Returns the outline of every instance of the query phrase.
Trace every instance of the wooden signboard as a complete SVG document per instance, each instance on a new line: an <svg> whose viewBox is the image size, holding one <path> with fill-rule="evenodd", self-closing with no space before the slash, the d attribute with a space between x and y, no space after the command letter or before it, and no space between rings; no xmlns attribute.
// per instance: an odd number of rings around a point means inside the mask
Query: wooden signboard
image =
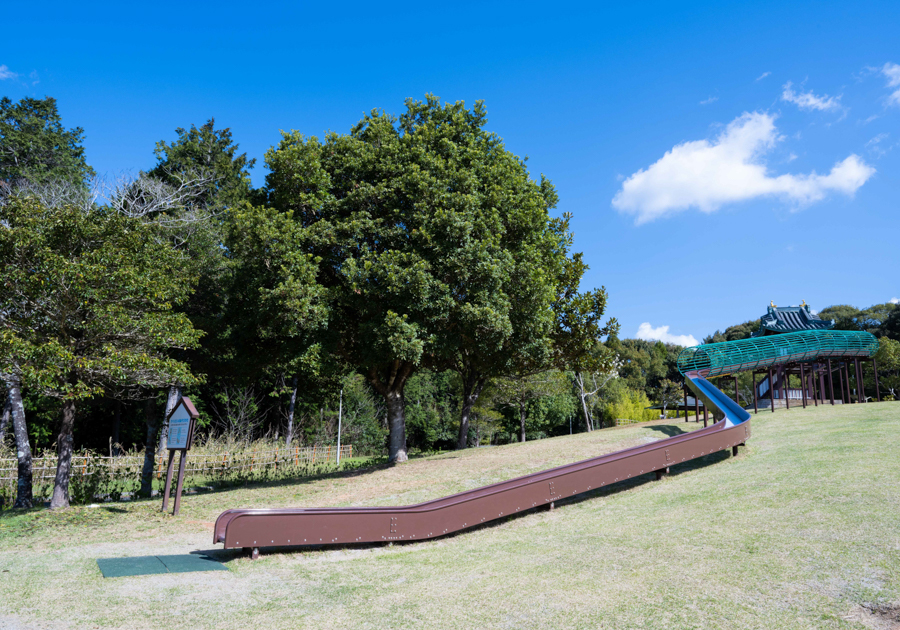
<svg viewBox="0 0 900 630"><path fill-rule="evenodd" d="M183 396L167 418L169 426L167 438L167 447L169 451L169 457L165 487L163 496L162 511L167 511L176 451L181 451L174 503L173 516L179 513L187 453L191 445L197 419L199 415L189 398Z"/></svg>

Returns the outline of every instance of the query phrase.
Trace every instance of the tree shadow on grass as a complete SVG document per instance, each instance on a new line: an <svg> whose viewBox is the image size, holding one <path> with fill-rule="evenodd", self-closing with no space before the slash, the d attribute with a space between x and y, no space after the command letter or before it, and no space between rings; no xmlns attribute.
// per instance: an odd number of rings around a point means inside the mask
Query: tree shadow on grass
<svg viewBox="0 0 900 630"><path fill-rule="evenodd" d="M654 431L657 431L662 433L668 437L672 437L688 433L688 432L681 427L676 425L659 425L655 426L648 426L644 428Z"/></svg>

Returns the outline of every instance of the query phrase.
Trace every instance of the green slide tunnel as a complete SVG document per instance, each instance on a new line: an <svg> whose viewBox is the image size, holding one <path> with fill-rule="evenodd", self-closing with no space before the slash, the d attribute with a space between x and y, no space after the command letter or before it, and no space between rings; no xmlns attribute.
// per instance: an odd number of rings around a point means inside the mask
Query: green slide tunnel
<svg viewBox="0 0 900 630"><path fill-rule="evenodd" d="M804 362L830 358L872 356L878 351L878 340L871 334L863 331L821 330L809 330L724 342L700 345L684 349L678 357L677 365L680 373L697 372L708 378L749 370L762 369L781 364Z"/></svg>

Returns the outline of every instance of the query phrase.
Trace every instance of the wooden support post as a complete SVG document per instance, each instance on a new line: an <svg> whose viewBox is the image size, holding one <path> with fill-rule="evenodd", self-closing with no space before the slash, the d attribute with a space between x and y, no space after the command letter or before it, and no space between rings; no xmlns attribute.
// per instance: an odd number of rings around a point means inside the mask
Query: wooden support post
<svg viewBox="0 0 900 630"><path fill-rule="evenodd" d="M840 394L840 398L843 404L847 404L846 397L846 390L844 386L844 368L842 362L838 364L837 370L839 377Z"/></svg>
<svg viewBox="0 0 900 630"><path fill-rule="evenodd" d="M881 402L879 383L878 376L876 359L872 359L874 378L875 382L876 394L876 401Z"/></svg>
<svg viewBox="0 0 900 630"><path fill-rule="evenodd" d="M774 389L773 372L770 366L768 369L768 389L770 397L771 410L774 414L775 409L774 396Z"/></svg>
<svg viewBox="0 0 900 630"><path fill-rule="evenodd" d="M865 385L864 380L863 365L857 356L854 360L856 370L857 382L858 400L863 403L867 403L865 392Z"/></svg>
<svg viewBox="0 0 900 630"><path fill-rule="evenodd" d="M736 445L732 447L732 456L737 456L738 454L738 446Z"/></svg>
<svg viewBox="0 0 900 630"><path fill-rule="evenodd" d="M807 384L805 371L803 363L800 363L800 378L801 392L802 406L805 410L807 404L807 400L806 391Z"/></svg>
<svg viewBox="0 0 900 630"><path fill-rule="evenodd" d="M844 375L846 386L846 399L848 404L852 404L852 392L850 382L849 361L844 361Z"/></svg>
<svg viewBox="0 0 900 630"><path fill-rule="evenodd" d="M179 512L181 500L187 451L182 449L179 461L179 468L173 512L173 516L177 516Z"/></svg>
<svg viewBox="0 0 900 630"><path fill-rule="evenodd" d="M816 373L818 370L818 364L814 364L812 371L809 375L810 389L813 395L814 404L817 408L818 404L818 393L816 387Z"/></svg>
<svg viewBox="0 0 900 630"><path fill-rule="evenodd" d="M684 408L684 419L686 423L688 420L687 394L687 390L684 386L683 388Z"/></svg>
<svg viewBox="0 0 900 630"><path fill-rule="evenodd" d="M739 396L738 383L738 379L737 374L734 374L733 377L735 396L735 402L740 406Z"/></svg>
<svg viewBox="0 0 900 630"><path fill-rule="evenodd" d="M709 415L708 412L708 408L705 402L704 401L703 410L704 418L703 423L704 421L704 427L708 427L708 419Z"/></svg>
<svg viewBox="0 0 900 630"><path fill-rule="evenodd" d="M789 396L789 376L788 367L786 366L781 369L782 374L782 378L781 383L782 393L786 409L790 409Z"/></svg>
<svg viewBox="0 0 900 630"><path fill-rule="evenodd" d="M699 406L699 397L698 397L695 392L695 422L699 422L700 415Z"/></svg>
<svg viewBox="0 0 900 630"><path fill-rule="evenodd" d="M166 479L164 490L163 502L161 510L163 512L167 511L173 471L173 466L175 454L174 450L169 450L169 456Z"/></svg>
<svg viewBox="0 0 900 630"><path fill-rule="evenodd" d="M827 361L828 378L830 394L830 402L833 407L835 405L834 392L833 374L831 361L830 357Z"/></svg>
<svg viewBox="0 0 900 630"><path fill-rule="evenodd" d="M753 393L754 413L758 415L757 387L756 380L756 374L755 369L752 373L752 387Z"/></svg>

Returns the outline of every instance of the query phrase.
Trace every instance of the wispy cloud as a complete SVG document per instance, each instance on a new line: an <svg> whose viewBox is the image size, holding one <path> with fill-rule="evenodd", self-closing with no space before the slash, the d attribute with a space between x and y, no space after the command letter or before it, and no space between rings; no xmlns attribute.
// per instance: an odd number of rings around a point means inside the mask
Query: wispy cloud
<svg viewBox="0 0 900 630"><path fill-rule="evenodd" d="M710 96L710 97L706 99L699 102L699 104L704 105L710 104L718 100L718 96Z"/></svg>
<svg viewBox="0 0 900 630"><path fill-rule="evenodd" d="M894 304L900 304L900 298L895 297L888 301L891 303Z"/></svg>
<svg viewBox="0 0 900 630"><path fill-rule="evenodd" d="M763 73L758 77L757 76L756 81L759 81L771 75L771 72L767 71Z"/></svg>
<svg viewBox="0 0 900 630"><path fill-rule="evenodd" d="M795 93L792 88L792 84L789 80L783 87L782 100L795 104L801 109L827 111L840 110L841 106L839 102L840 96L836 97L829 97L828 95L818 96L812 92L800 93Z"/></svg>
<svg viewBox="0 0 900 630"><path fill-rule="evenodd" d="M31 81L31 85L34 86L41 82L38 74L36 70L30 73L29 77Z"/></svg>
<svg viewBox="0 0 900 630"><path fill-rule="evenodd" d="M870 139L865 145L869 150L872 153L879 158L889 152L894 147L889 146L885 149L883 143L889 137L889 133L883 132Z"/></svg>
<svg viewBox="0 0 900 630"><path fill-rule="evenodd" d="M893 63L886 63L883 67L881 71L888 80L888 88L896 88L889 97L888 100L889 104L894 105L900 105L900 65Z"/></svg>
<svg viewBox="0 0 900 630"><path fill-rule="evenodd" d="M18 73L13 72L5 65L0 65L0 80L13 79L17 78L19 76Z"/></svg>
<svg viewBox="0 0 900 630"><path fill-rule="evenodd" d="M684 346L696 346L699 342L691 335L674 335L669 333L670 326L666 325L653 328L649 322L644 322L639 327L636 334L636 338L651 341L661 341L664 343L669 343Z"/></svg>
<svg viewBox="0 0 900 630"><path fill-rule="evenodd" d="M746 113L732 121L715 140L688 141L675 146L647 169L641 169L627 178L612 200L612 206L620 212L634 215L636 226L692 207L706 213L714 212L724 205L766 196L775 196L802 206L822 200L830 191L853 195L876 171L854 153L836 164L828 174L822 175L816 173L771 175L762 157L784 138L776 130L773 116L763 112Z"/></svg>

